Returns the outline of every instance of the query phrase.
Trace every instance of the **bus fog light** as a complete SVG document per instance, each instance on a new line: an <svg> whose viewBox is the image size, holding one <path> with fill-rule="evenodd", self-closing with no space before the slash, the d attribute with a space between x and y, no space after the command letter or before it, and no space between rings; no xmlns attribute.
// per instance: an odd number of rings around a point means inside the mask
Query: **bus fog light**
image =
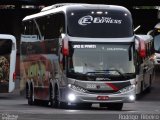
<svg viewBox="0 0 160 120"><path fill-rule="evenodd" d="M129 98L132 102L133 101L135 100L135 96L134 95L130 95Z"/></svg>
<svg viewBox="0 0 160 120"><path fill-rule="evenodd" d="M69 101L75 101L76 97L74 94L69 94L68 97Z"/></svg>

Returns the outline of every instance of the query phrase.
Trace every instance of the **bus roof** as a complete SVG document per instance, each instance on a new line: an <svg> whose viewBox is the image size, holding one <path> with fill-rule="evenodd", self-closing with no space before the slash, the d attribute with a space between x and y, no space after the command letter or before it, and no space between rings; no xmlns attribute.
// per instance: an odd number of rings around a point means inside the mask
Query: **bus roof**
<svg viewBox="0 0 160 120"><path fill-rule="evenodd" d="M124 7L115 5L111 5L97 4L84 4L76 3L78 4L74 3L67 3L63 4L57 4L43 8L41 11L41 12L31 15L27 16L23 19L23 21L28 20L39 17L47 15L54 13L56 13L62 11L66 13L66 11L71 10L80 10L89 9L94 10L92 9L107 10L111 10L119 12L125 12L130 13L129 10Z"/></svg>

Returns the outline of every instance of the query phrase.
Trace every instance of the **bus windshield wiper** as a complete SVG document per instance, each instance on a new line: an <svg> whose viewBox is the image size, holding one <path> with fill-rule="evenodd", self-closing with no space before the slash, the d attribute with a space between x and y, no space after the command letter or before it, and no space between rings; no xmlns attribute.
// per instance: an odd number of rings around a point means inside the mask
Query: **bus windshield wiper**
<svg viewBox="0 0 160 120"><path fill-rule="evenodd" d="M95 71L93 72L88 72L87 71L86 76L92 78L97 81L110 81L110 79L111 81L110 76L107 75L109 74L104 74L107 72L102 71L96 71L98 72Z"/></svg>
<svg viewBox="0 0 160 120"><path fill-rule="evenodd" d="M135 73L123 73L124 76L128 78L133 77L137 76L136 75Z"/></svg>
<svg viewBox="0 0 160 120"><path fill-rule="evenodd" d="M109 72L113 72L111 71L116 72L121 76L125 78L125 75L122 73L117 69L109 69L105 70L95 70L99 73L112 74Z"/></svg>

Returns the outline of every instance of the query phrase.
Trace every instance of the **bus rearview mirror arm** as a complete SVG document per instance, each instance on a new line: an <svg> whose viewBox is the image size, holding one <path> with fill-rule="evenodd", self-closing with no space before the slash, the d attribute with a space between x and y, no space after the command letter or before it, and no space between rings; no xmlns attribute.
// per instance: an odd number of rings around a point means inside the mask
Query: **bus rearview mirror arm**
<svg viewBox="0 0 160 120"><path fill-rule="evenodd" d="M141 26L142 25L138 25L134 30L135 33Z"/></svg>

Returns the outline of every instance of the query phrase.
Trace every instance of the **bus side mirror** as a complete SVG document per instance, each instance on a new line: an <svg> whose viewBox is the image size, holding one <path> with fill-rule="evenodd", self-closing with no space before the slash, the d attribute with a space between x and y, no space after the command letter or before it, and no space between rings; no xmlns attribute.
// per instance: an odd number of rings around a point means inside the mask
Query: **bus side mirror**
<svg viewBox="0 0 160 120"><path fill-rule="evenodd" d="M138 25L134 30L135 33L141 26L142 25Z"/></svg>

